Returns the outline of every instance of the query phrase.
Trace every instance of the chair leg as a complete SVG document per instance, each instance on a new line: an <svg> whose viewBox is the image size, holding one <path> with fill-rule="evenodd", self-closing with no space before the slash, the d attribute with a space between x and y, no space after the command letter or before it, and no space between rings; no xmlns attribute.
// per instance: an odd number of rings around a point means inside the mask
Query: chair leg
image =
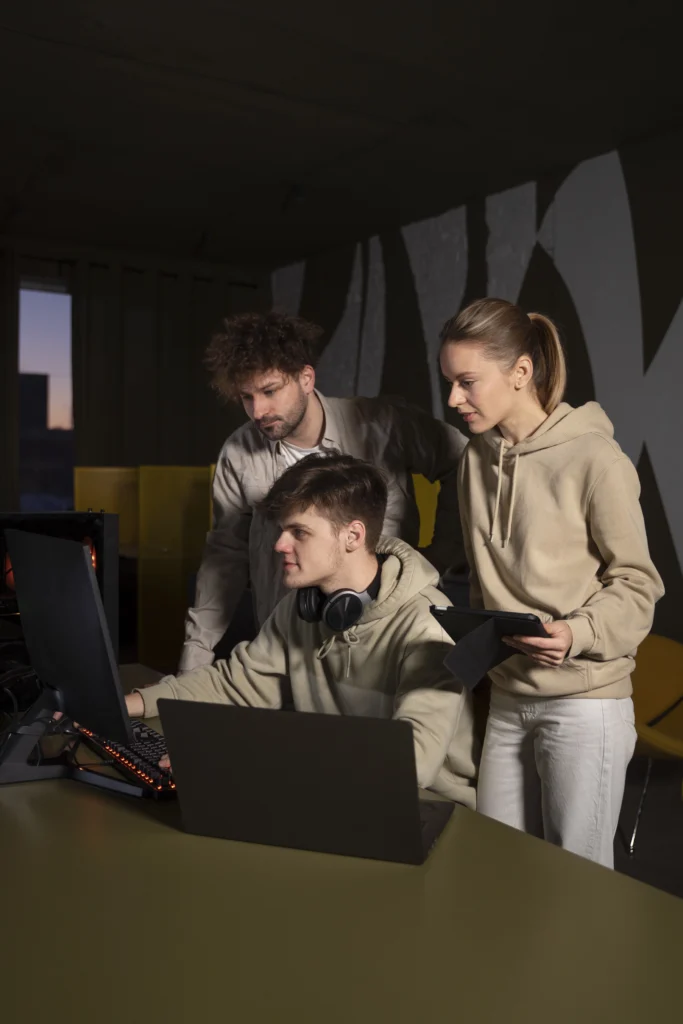
<svg viewBox="0 0 683 1024"><path fill-rule="evenodd" d="M653 763L653 758L649 757L647 763L645 778L635 819L633 831L630 842L628 845L628 852L629 856L633 856L635 851L635 846L637 833L650 779Z"/></svg>

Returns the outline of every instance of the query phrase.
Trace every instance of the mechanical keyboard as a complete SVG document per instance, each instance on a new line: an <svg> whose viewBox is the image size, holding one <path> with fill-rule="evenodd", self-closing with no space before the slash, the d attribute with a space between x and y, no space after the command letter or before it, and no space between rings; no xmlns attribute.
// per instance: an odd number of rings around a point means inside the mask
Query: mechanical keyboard
<svg viewBox="0 0 683 1024"><path fill-rule="evenodd" d="M103 738L81 726L78 727L81 742L118 770L128 781L132 781L139 785L143 795L155 799L171 798L176 796L176 786L170 771L159 767L158 761L167 753L166 743L163 736L139 720L132 720L132 725L134 738L132 744L128 746Z"/></svg>

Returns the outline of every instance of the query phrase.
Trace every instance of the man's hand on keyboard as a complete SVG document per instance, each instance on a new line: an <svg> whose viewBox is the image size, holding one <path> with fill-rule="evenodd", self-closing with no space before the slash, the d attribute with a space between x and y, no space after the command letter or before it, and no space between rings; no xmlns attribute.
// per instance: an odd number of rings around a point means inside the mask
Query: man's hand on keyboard
<svg viewBox="0 0 683 1024"><path fill-rule="evenodd" d="M125 701L128 714L132 718L139 718L144 716L144 702L140 692L135 692L125 696ZM159 767L170 772L170 761L168 755L164 755L159 762Z"/></svg>

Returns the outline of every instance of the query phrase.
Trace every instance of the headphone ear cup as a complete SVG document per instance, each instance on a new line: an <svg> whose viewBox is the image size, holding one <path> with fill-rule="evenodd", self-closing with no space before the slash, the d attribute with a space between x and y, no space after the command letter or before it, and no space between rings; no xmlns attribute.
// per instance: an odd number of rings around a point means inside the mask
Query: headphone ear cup
<svg viewBox="0 0 683 1024"><path fill-rule="evenodd" d="M322 616L324 623L334 632L341 633L355 625L361 618L365 603L360 594L349 590L343 590L329 596L324 605Z"/></svg>
<svg viewBox="0 0 683 1024"><path fill-rule="evenodd" d="M305 587L297 590L297 611L300 618L309 623L320 621L323 602L323 596L318 587Z"/></svg>

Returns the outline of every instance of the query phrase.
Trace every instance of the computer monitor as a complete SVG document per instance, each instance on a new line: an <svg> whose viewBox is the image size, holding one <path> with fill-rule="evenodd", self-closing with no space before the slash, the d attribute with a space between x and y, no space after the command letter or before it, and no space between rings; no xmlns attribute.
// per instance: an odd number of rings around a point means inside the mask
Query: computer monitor
<svg viewBox="0 0 683 1024"><path fill-rule="evenodd" d="M12 529L5 529L5 537L12 564L22 626L32 666L43 684L52 692L55 708L61 710L71 719L99 734L123 744L132 742L132 729L119 679L116 661L90 551L80 542Z"/></svg>
<svg viewBox="0 0 683 1024"><path fill-rule="evenodd" d="M19 623L21 618L18 607L12 558L5 537L6 530L17 530L54 537L78 541L88 549L92 562L105 613L115 657L118 661L119 625L119 577L118 516L112 513L67 511L46 513L0 513L0 617Z"/></svg>

